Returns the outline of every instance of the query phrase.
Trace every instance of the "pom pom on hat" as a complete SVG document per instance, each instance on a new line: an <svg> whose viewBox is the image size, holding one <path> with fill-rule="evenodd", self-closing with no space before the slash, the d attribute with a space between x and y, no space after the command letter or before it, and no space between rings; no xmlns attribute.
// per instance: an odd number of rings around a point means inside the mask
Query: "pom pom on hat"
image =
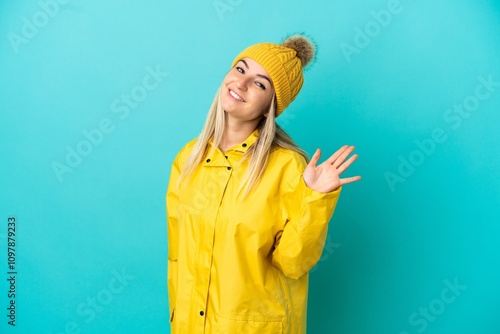
<svg viewBox="0 0 500 334"><path fill-rule="evenodd" d="M303 68L307 66L314 58L316 52L316 48L312 41L302 35L295 35L287 38L283 41L282 45L289 48L293 49L297 52L297 56L300 60Z"/></svg>
<svg viewBox="0 0 500 334"><path fill-rule="evenodd" d="M303 84L303 68L307 66L314 58L316 53L316 48L314 43L303 35L297 34L286 38L281 44L267 43L261 43L250 46L241 52L234 60L232 66L234 67L238 61L244 58L251 58L260 64L267 72L270 76L276 93L276 116L279 116L283 111L297 96Z"/></svg>

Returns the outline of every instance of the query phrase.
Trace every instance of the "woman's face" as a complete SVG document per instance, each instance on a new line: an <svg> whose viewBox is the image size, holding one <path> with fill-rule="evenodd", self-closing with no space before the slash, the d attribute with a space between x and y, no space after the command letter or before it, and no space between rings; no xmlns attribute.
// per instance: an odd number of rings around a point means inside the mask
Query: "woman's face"
<svg viewBox="0 0 500 334"><path fill-rule="evenodd" d="M274 89L269 75L264 68L255 61L249 58L243 58L227 73L223 81L220 100L222 108L227 112L229 116L245 121L260 119L262 115L266 116L271 102L274 95Z"/></svg>

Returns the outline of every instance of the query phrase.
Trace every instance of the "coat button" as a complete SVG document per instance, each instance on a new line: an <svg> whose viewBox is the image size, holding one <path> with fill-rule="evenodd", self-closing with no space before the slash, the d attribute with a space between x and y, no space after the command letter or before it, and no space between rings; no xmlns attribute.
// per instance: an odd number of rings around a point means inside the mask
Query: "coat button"
<svg viewBox="0 0 500 334"><path fill-rule="evenodd" d="M225 156L226 160L228 157L229 156Z"/></svg>
<svg viewBox="0 0 500 334"><path fill-rule="evenodd" d="M248 145L245 143L243 143L242 146L245 147Z"/></svg>
<svg viewBox="0 0 500 334"><path fill-rule="evenodd" d="M200 316L203 316L204 315L204 311L200 311Z"/></svg>
<svg viewBox="0 0 500 334"><path fill-rule="evenodd" d="M231 167L227 167L227 170L231 170Z"/></svg>
<svg viewBox="0 0 500 334"><path fill-rule="evenodd" d="M206 161L208 164L211 160L212 159L207 159Z"/></svg>

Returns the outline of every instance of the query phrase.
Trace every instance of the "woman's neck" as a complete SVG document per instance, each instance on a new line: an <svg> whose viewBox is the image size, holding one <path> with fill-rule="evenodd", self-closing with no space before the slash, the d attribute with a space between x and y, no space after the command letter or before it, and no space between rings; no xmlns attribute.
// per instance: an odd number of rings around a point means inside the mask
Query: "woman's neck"
<svg viewBox="0 0 500 334"><path fill-rule="evenodd" d="M224 153L229 149L234 146L242 142L249 137L252 132L256 129L258 122L232 122L228 119L226 119L225 127L219 147Z"/></svg>

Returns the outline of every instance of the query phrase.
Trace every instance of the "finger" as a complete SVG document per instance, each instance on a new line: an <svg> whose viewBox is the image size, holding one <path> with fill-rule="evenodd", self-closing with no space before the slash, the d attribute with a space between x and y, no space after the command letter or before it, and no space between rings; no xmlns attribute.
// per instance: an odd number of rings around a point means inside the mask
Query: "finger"
<svg viewBox="0 0 500 334"><path fill-rule="evenodd" d="M308 166L315 167L316 167L317 164L321 156L321 150L318 148L315 152L310 161L308 165Z"/></svg>
<svg viewBox="0 0 500 334"><path fill-rule="evenodd" d="M339 175L345 171L358 157L358 155L356 154L354 154L345 162L341 165L340 165L338 169Z"/></svg>
<svg viewBox="0 0 500 334"><path fill-rule="evenodd" d="M340 156L334 161L332 165L336 168L337 168L344 162L348 155L352 153L354 151L355 147L353 146L349 146L348 148L344 150Z"/></svg>
<svg viewBox="0 0 500 334"><path fill-rule="evenodd" d="M340 179L340 184L343 185L355 182L361 180L361 176L355 176L351 177Z"/></svg>
<svg viewBox="0 0 500 334"><path fill-rule="evenodd" d="M344 145L333 154L326 160L329 164L333 164L340 155L349 147L348 145Z"/></svg>

